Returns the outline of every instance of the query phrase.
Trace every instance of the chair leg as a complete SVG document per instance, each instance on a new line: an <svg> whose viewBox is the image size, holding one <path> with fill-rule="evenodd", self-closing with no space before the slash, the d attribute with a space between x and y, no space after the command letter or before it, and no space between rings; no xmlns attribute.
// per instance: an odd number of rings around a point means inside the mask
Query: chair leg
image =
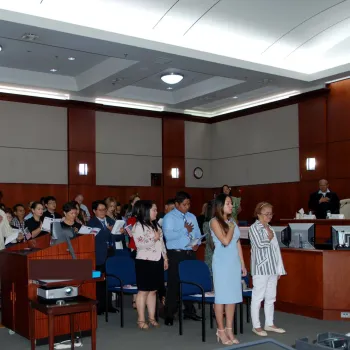
<svg viewBox="0 0 350 350"><path fill-rule="evenodd" d="M179 293L180 302L179 309L179 335L183 335L183 318L182 301L182 286L180 282Z"/></svg>
<svg viewBox="0 0 350 350"><path fill-rule="evenodd" d="M205 307L204 294L202 297L202 305L201 303L202 311L202 341L205 342L206 340L206 329L205 324L206 326L205 322L206 324L205 315Z"/></svg>
<svg viewBox="0 0 350 350"><path fill-rule="evenodd" d="M213 310L213 304L209 304L210 308L210 328L213 329L213 317L214 319Z"/></svg>
<svg viewBox="0 0 350 350"><path fill-rule="evenodd" d="M251 300L252 299L248 297L247 300L247 309L246 311L247 323L250 323L250 317L251 319L250 314Z"/></svg>
<svg viewBox="0 0 350 350"><path fill-rule="evenodd" d="M234 318L234 334L237 335L237 307L235 307Z"/></svg>
<svg viewBox="0 0 350 350"><path fill-rule="evenodd" d="M120 302L121 306L120 307L121 323L121 328L125 327L124 326L124 295L122 290L120 293Z"/></svg>
<svg viewBox="0 0 350 350"><path fill-rule="evenodd" d="M108 322L108 315L109 303L108 305L109 301L108 288L108 283L109 282L105 281L105 322Z"/></svg>
<svg viewBox="0 0 350 350"><path fill-rule="evenodd" d="M240 334L243 334L243 302L241 302L240 305L240 317L239 315L240 319Z"/></svg>

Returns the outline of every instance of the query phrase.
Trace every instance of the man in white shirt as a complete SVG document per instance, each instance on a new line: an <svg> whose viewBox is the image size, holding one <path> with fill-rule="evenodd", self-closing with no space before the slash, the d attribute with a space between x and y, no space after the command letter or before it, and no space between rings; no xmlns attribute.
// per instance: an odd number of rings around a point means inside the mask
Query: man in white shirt
<svg viewBox="0 0 350 350"><path fill-rule="evenodd" d="M78 194L75 198L75 201L79 203L81 209L85 212L87 217L87 221L90 220L91 216L88 209L86 205L83 204L83 202L84 198L82 194Z"/></svg>

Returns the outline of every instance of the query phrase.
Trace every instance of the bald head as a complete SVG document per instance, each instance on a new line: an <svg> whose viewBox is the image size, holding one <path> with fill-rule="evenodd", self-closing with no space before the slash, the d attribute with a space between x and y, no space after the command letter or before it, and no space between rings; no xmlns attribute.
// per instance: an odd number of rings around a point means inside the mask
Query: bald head
<svg viewBox="0 0 350 350"><path fill-rule="evenodd" d="M82 194L78 194L75 199L75 201L79 203L80 206L83 202L84 198Z"/></svg>
<svg viewBox="0 0 350 350"><path fill-rule="evenodd" d="M328 187L329 185L327 180L323 179L319 181L319 188L323 193L327 192Z"/></svg>

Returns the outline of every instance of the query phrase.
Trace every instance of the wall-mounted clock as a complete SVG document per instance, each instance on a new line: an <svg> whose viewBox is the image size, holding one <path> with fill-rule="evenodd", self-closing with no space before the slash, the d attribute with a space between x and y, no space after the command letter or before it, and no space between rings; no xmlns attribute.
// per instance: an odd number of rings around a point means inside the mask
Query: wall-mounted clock
<svg viewBox="0 0 350 350"><path fill-rule="evenodd" d="M203 176L203 172L202 168L198 167L196 167L193 172L194 177L197 179L201 179Z"/></svg>

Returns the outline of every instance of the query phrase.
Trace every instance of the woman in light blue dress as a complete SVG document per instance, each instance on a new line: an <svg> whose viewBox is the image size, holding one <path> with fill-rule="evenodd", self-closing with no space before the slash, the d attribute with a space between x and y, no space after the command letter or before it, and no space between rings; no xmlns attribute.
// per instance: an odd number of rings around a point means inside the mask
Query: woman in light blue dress
<svg viewBox="0 0 350 350"><path fill-rule="evenodd" d="M214 308L218 328L216 333L218 341L220 341L225 345L239 344L238 340L233 336L232 327L235 308L235 304L242 302L242 294L241 275L245 276L247 272L245 267L241 245L239 240L240 232L238 227L233 220L230 220L233 205L231 197L225 194L219 194L215 200L215 217L211 220L210 225L211 233L215 246L212 265L215 295L215 303ZM224 311L226 315L226 324L224 327Z"/></svg>

